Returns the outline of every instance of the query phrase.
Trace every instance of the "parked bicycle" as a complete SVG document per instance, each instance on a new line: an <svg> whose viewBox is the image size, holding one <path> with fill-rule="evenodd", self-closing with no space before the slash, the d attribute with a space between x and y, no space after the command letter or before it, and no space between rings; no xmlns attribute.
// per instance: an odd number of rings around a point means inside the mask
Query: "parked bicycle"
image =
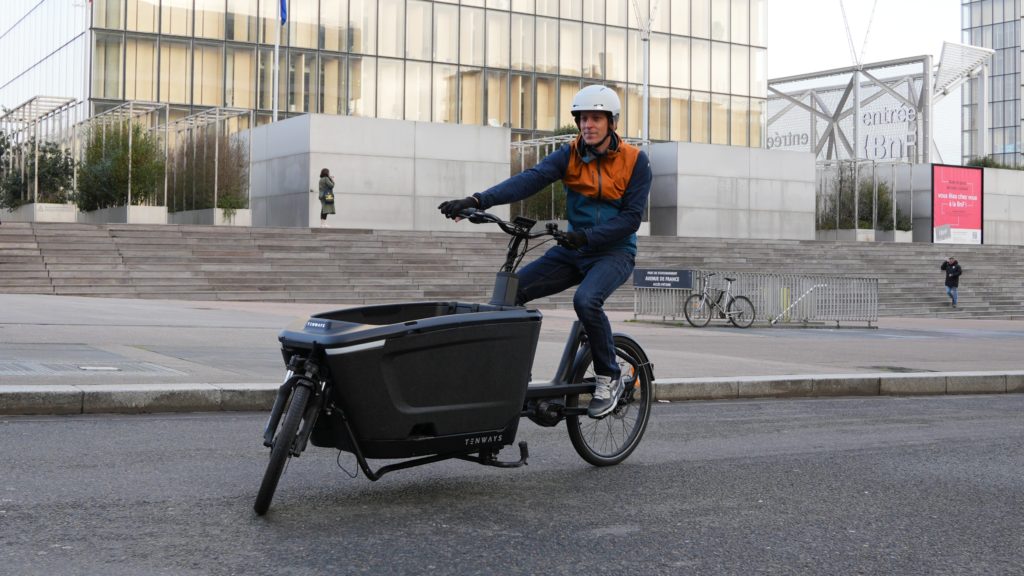
<svg viewBox="0 0 1024 576"><path fill-rule="evenodd" d="M515 441L519 421L523 416L542 426L552 427L565 420L572 446L585 461L598 467L621 463L639 444L649 419L653 393L653 367L640 345L626 334L614 334L615 353L626 384L614 410L600 418L590 418L586 411L596 382L591 350L581 323L574 321L555 376L547 384L529 385L531 370L541 325L541 312L514 304L518 280L515 271L529 249L529 241L544 236L557 238L564 233L551 223L543 231L533 232L535 221L520 216L509 223L487 212L469 209L460 215L474 223L492 222L512 237L490 303L424 302L361 307L315 314L301 328L283 331L279 337L288 372L275 400L262 437L271 454L254 506L256 514L266 514L288 460L301 455L308 443L353 453L364 475L374 482L389 472L454 458L494 467L510 468L524 465L529 457L526 442L519 442L519 460L499 461L498 452ZM373 470L368 459L400 460Z"/></svg>
<svg viewBox="0 0 1024 576"><path fill-rule="evenodd" d="M717 273L700 273L700 279L701 291L690 296L684 303L684 314L687 321L694 327L705 327L714 316L727 319L735 326L739 328L746 328L752 325L756 315L754 305L746 296L732 296L732 284L736 279L725 277L726 286L725 290L711 289L709 280Z"/></svg>

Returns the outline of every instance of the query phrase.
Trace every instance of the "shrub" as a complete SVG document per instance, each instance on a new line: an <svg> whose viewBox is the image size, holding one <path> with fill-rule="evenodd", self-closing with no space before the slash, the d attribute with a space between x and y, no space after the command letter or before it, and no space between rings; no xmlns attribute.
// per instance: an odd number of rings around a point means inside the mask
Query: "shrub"
<svg viewBox="0 0 1024 576"><path fill-rule="evenodd" d="M165 164L163 147L157 136L134 123L130 127L123 125L103 128L94 126L88 137L84 159L79 170L78 194L75 199L80 210L89 211L127 205L130 179L132 205L152 205L159 201L164 182ZM131 132L131 150L129 158L129 128ZM129 161L131 168L129 175Z"/></svg>

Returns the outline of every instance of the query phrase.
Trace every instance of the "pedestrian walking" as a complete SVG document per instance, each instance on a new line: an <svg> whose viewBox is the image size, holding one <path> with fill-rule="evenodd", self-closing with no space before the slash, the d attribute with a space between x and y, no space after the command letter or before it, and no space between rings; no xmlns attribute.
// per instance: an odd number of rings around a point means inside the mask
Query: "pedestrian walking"
<svg viewBox="0 0 1024 576"><path fill-rule="evenodd" d="M334 180L327 168L323 168L320 173L319 186L319 199L321 203L321 213L320 217L321 221L320 227L325 228L329 227L327 223L327 215L336 213L335 209Z"/></svg>
<svg viewBox="0 0 1024 576"><path fill-rule="evenodd" d="M950 299L952 308L956 308L958 300L958 289L959 279L962 273L962 269L958 262L954 257L950 256L942 263L940 269L946 273L945 282L946 292Z"/></svg>

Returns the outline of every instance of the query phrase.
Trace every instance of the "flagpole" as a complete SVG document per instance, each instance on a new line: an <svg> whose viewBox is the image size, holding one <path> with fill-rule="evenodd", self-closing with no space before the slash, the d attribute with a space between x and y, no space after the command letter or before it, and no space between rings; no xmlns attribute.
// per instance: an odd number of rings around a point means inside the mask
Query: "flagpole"
<svg viewBox="0 0 1024 576"><path fill-rule="evenodd" d="M274 60L273 67L272 92L273 122L277 122L278 118L278 97L279 69L278 71L279 61L280 35L282 24L278 23L275 41Z"/></svg>

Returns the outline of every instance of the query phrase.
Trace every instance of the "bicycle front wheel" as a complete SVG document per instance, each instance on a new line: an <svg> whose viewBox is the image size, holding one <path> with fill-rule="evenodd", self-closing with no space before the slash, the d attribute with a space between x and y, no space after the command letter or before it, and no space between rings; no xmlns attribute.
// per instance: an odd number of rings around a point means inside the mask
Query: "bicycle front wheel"
<svg viewBox="0 0 1024 576"><path fill-rule="evenodd" d="M587 462L596 466L608 466L618 464L630 455L640 442L650 416L653 389L649 370L645 366L633 364L646 362L646 355L636 342L626 336L616 335L615 342L617 360L622 374L628 377L635 376L632 385L627 387L614 410L600 419L593 419L586 415L566 417L566 422L571 442L578 454ZM588 346L584 351L573 382L581 382L596 377L591 352ZM575 395L567 398L567 408L587 407L591 395Z"/></svg>
<svg viewBox="0 0 1024 576"><path fill-rule="evenodd" d="M704 327L710 322L712 313L712 306L711 302L705 299L702 294L693 294L684 302L684 314L687 321L694 327Z"/></svg>
<svg viewBox="0 0 1024 576"><path fill-rule="evenodd" d="M270 458L254 505L254 509L258 515L264 515L268 510L280 478L291 452L310 394L310 389L302 385L296 385L292 392L289 405L282 422L274 438Z"/></svg>
<svg viewBox="0 0 1024 576"><path fill-rule="evenodd" d="M733 325L739 328L747 328L751 326L755 319L755 309L752 303L747 297L741 296L736 296L730 300L727 309L727 314Z"/></svg>

